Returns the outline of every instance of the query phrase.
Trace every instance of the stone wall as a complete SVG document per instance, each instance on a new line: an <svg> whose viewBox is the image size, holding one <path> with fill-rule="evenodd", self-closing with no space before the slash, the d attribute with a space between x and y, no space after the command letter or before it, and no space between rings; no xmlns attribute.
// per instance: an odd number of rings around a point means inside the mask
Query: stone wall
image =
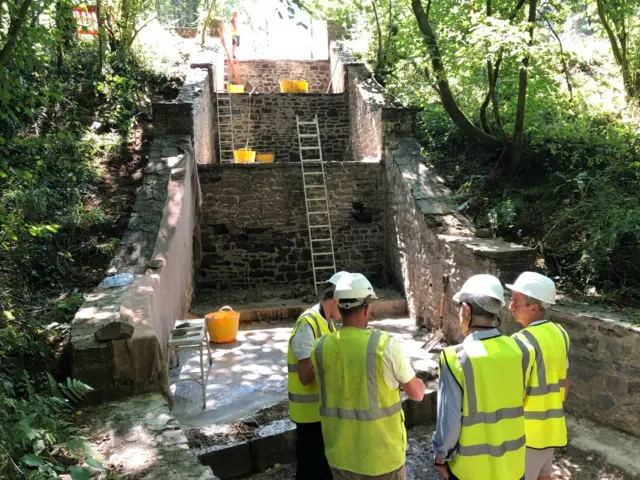
<svg viewBox="0 0 640 480"><path fill-rule="evenodd" d="M460 336L456 309L451 298L469 276L479 273L495 274L504 281L512 281L521 271L532 268L536 253L530 249L498 240L476 237L474 227L462 216L458 215L451 199L451 192L436 180L438 176L423 165L419 145L412 137L406 137L388 141L386 156L386 177L387 181L385 213L386 251L387 264L391 277L406 295L410 314L418 323L435 328L439 327L439 312L443 286L443 276L448 275L449 283L444 324L445 337L449 343L456 343Z"/></svg>
<svg viewBox="0 0 640 480"><path fill-rule="evenodd" d="M381 161L384 157L384 150L385 138L395 135L407 135L411 134L413 127L414 110L396 106L385 99L382 87L374 80L364 64L356 59L340 41L330 43L330 60L332 92L345 94L349 110L351 146L353 159L357 161Z"/></svg>
<svg viewBox="0 0 640 480"><path fill-rule="evenodd" d="M203 196L203 217L202 228L203 256L202 267L198 276L198 284L204 287L223 288L243 288L262 285L311 284L312 278L308 233L300 166L288 164L256 165L234 165L203 165L199 167ZM365 273L380 285L384 271L383 198L380 164L364 163L331 163L325 165L337 268Z"/></svg>
<svg viewBox="0 0 640 480"><path fill-rule="evenodd" d="M249 146L261 153L275 152L275 162L299 161L299 154L296 124L296 114L305 120L311 120L316 114L318 118L323 157L327 161L341 161L349 159L349 112L344 95L303 94L262 94L252 95L249 101L249 94L233 94L232 98L235 148L244 148L249 131ZM249 109L252 123L249 126Z"/></svg>
<svg viewBox="0 0 640 480"><path fill-rule="evenodd" d="M152 106L152 119L155 136L168 135L187 135L192 136L196 160L199 163L213 163L215 159L214 137L215 117L213 98L215 72L212 63L194 63L188 73L178 96L174 101L154 102Z"/></svg>
<svg viewBox="0 0 640 480"><path fill-rule="evenodd" d="M326 93L329 86L330 76L329 60L317 61L254 60L238 62L237 72L247 92L254 88L256 93L280 93L279 80L289 79L306 80L309 84L309 93Z"/></svg>
<svg viewBox="0 0 640 480"><path fill-rule="evenodd" d="M136 275L134 282L126 286L106 289L101 283L89 296L74 318L71 329L72 375L93 387L95 399L117 398L145 391L160 391L169 396L167 364L165 357L166 343L176 320L182 317L188 310L193 289L193 265L199 258L199 233L200 199L196 165L189 138L167 137L154 140L143 185L139 191L126 233L109 269L110 274L128 272ZM111 327L115 328L106 339L96 338L95 334Z"/></svg>
<svg viewBox="0 0 640 480"><path fill-rule="evenodd" d="M546 319L557 322L567 330L571 342L569 364L569 393L565 407L567 411L579 416L588 418L606 426L615 428L640 437L640 327L629 325L629 318L624 318L618 314L567 302L563 302L548 310ZM503 332L512 333L521 329L506 310L502 316Z"/></svg>

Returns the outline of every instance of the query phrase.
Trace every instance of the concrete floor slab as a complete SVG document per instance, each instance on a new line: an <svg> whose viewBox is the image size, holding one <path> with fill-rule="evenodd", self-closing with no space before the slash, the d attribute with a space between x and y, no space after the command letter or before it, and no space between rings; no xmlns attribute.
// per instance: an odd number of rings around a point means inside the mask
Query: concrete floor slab
<svg viewBox="0 0 640 480"><path fill-rule="evenodd" d="M571 416L567 416L567 421L569 432L569 445L584 452L593 452L603 457L606 463L619 469L634 479L640 479L640 439L612 429L600 426L586 419L581 419Z"/></svg>
<svg viewBox="0 0 640 480"><path fill-rule="evenodd" d="M194 382L184 382L171 385L175 400L174 414L183 429L201 428L210 425L226 423L250 417L253 413L287 399L287 346L293 322L275 325L255 324L240 330L236 343L212 345L213 364L207 370L206 401L207 408L202 410L201 386ZM424 341L419 339L420 333L410 318L372 320L371 326L389 333L399 341L415 369L422 372L434 372L437 365L437 356L420 348ZM199 357L197 351L187 351L180 354L180 367L171 369L171 376L197 376L199 372Z"/></svg>

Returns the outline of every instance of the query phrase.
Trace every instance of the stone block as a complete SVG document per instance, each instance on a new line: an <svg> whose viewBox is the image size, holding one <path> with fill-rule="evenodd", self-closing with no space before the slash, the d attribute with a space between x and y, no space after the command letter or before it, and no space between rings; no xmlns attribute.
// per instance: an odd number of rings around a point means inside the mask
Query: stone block
<svg viewBox="0 0 640 480"><path fill-rule="evenodd" d="M590 395L590 403L592 407L602 411L609 411L615 406L615 402L613 397L611 394L603 392L595 392Z"/></svg>
<svg viewBox="0 0 640 480"><path fill-rule="evenodd" d="M120 321L113 321L98 329L94 334L94 338L99 342L104 342L114 340L128 339L132 337L134 332L134 327L132 324Z"/></svg>
<svg viewBox="0 0 640 480"><path fill-rule="evenodd" d="M607 375L605 378L605 385L609 391L614 392L618 394L627 394L628 390L628 385L627 380L621 377L613 375Z"/></svg>

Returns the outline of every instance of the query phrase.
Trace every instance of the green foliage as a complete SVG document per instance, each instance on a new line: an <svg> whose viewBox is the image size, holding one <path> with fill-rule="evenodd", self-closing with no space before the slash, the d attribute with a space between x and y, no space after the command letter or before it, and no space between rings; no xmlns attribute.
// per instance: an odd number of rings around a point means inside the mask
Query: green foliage
<svg viewBox="0 0 640 480"><path fill-rule="evenodd" d="M77 403L91 390L89 386L77 380L67 379L66 383L58 383L48 374L48 381L36 381L25 373L17 382L0 373L0 477L5 478L17 478L44 479L57 478L60 474L68 472L73 479L88 478L92 470L104 470L103 465L91 458L87 440L79 435L72 421L73 411L70 403ZM83 460L84 466L76 465Z"/></svg>

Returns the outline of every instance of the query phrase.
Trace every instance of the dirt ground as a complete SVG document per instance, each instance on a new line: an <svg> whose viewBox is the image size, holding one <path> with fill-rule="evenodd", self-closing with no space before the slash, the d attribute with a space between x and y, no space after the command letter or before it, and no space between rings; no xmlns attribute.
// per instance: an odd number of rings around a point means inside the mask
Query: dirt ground
<svg viewBox="0 0 640 480"><path fill-rule="evenodd" d="M556 452L554 463L554 473L552 479L557 480L635 480L610 466L599 456L582 452L569 447ZM408 430L408 441L406 466L407 470L407 480L436 480L440 478L431 466L433 454L431 448L431 437L433 430L433 426L424 426ZM290 480L295 478L295 464L288 464L284 465L277 465L266 471L245 478L252 480Z"/></svg>

